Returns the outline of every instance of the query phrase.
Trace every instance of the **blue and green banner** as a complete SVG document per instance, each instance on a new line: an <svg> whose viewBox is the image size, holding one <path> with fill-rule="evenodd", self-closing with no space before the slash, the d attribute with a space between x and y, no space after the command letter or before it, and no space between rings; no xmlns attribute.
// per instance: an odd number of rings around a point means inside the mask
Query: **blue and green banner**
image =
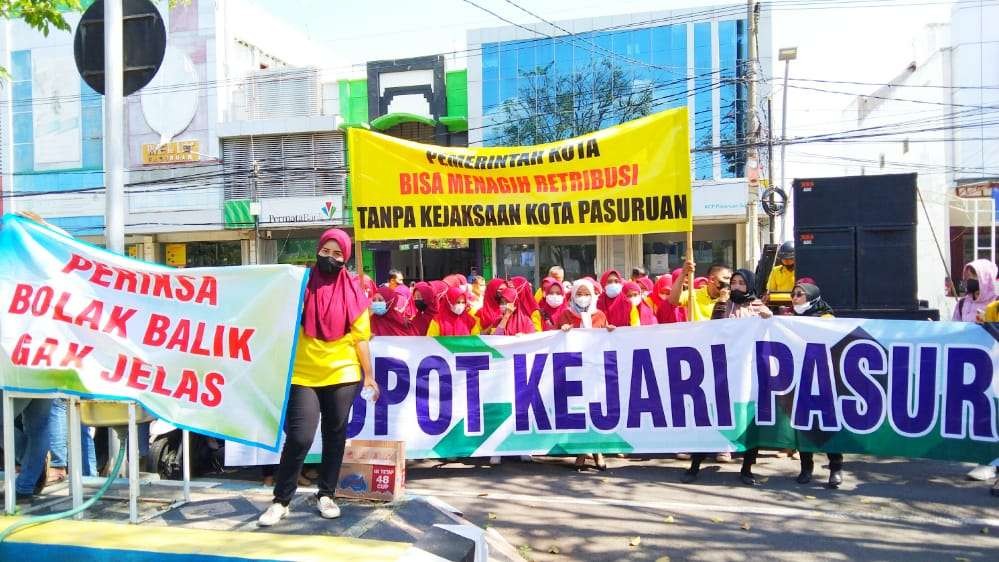
<svg viewBox="0 0 999 562"><path fill-rule="evenodd" d="M224 268L177 269L137 261L91 246L26 218L6 214L0 228L0 389L34 393L58 392L92 398L136 400L154 414L174 424L202 433L269 449L277 448L289 389L291 364L307 270L283 265Z"/></svg>
<svg viewBox="0 0 999 562"><path fill-rule="evenodd" d="M349 426L350 438L405 440L408 458L427 458L538 454L704 452L739 451L758 446L818 451L929 458L999 464L999 379L996 375L999 344L983 326L961 323L776 317L772 319L740 319L607 330L577 330L512 337L495 336L455 338L389 337L372 340L373 368L382 392L377 403L356 399ZM227 447L227 462L234 464L276 463L276 456L243 447Z"/></svg>

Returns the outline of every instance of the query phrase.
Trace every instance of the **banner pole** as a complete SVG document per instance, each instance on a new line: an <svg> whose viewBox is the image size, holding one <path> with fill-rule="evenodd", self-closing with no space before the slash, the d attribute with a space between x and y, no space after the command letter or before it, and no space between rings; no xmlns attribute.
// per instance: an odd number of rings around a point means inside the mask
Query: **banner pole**
<svg viewBox="0 0 999 562"><path fill-rule="evenodd" d="M355 259L355 265L357 270L358 280L363 289L363 278L364 274L363 265L364 265L363 260L362 243L356 236L357 233L355 229L354 253Z"/></svg>
<svg viewBox="0 0 999 562"><path fill-rule="evenodd" d="M692 270L687 277L688 292L687 315L689 321L694 321L694 272ZM686 254L686 260L692 262L694 258L693 247L693 235L692 230L686 231L686 245L687 249Z"/></svg>

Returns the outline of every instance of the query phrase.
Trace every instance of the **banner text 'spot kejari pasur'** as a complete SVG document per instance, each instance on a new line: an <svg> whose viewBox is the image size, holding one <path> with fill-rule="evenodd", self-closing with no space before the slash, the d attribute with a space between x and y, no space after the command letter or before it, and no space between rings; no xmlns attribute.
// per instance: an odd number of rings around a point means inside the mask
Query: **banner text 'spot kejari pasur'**
<svg viewBox="0 0 999 562"><path fill-rule="evenodd" d="M691 231L692 221L688 120L687 108L669 110L572 139L537 146L477 148L440 147L411 142L356 128L348 132L354 222L358 240L386 240L410 238L475 238L505 236L601 235Z"/></svg>

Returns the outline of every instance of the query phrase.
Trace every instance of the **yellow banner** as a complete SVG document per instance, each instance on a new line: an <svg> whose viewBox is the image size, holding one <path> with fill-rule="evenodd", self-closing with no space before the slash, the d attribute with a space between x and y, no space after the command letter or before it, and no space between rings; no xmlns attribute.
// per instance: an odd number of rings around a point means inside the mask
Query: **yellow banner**
<svg viewBox="0 0 999 562"><path fill-rule="evenodd" d="M416 238L463 238L621 234L690 231L692 219L688 117L687 108L677 108L565 141L526 147L463 148L425 145L354 128L349 130L348 139L355 233L358 240L386 240Z"/></svg>

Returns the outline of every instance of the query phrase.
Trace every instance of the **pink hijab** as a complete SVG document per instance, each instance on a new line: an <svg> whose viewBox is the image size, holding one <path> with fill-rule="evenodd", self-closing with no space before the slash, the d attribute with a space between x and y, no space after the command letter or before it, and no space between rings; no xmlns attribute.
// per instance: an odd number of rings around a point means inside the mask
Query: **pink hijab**
<svg viewBox="0 0 999 562"><path fill-rule="evenodd" d="M369 307L369 300L354 277L343 266L337 274L323 274L317 266L313 266L306 290L301 325L308 336L326 341L336 341L348 333L352 324ZM326 231L318 241L317 252L329 241L336 241L342 250L345 261L349 260L352 248L351 239L346 232L334 228Z"/></svg>
<svg viewBox="0 0 999 562"><path fill-rule="evenodd" d="M972 268L976 272L979 283L978 298L974 298L970 295L965 295L959 300L954 312L953 320L969 322L975 322L977 315L987 307L996 297L996 291L995 282L997 274L997 266L989 260L983 259L977 259L964 266Z"/></svg>

